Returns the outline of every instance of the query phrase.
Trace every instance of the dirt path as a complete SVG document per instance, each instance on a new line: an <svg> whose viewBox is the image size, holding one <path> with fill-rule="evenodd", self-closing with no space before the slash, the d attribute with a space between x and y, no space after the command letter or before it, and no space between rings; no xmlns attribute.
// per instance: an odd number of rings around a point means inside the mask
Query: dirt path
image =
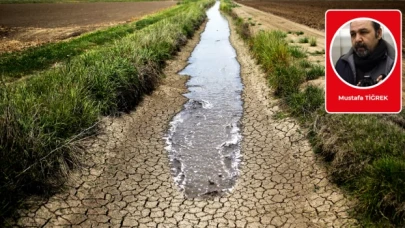
<svg viewBox="0 0 405 228"><path fill-rule="evenodd" d="M244 103L244 114L242 120L242 132L243 136L242 149L243 160L241 172L235 188L230 194L221 197L194 199L186 199L173 183L163 137L167 131L169 121L179 111L186 100L181 94L186 91L185 83L186 79L175 74L187 64L187 58L198 41L199 35L195 36L174 61L169 62L166 72L167 77L151 96L147 96L135 111L119 118L107 118L103 120L104 131L97 137L84 143L88 149L87 167L71 176L66 191L40 204L34 200L32 210L21 212L22 217L14 222L22 226L32 226L103 227L353 227L357 222L348 217L349 203L337 187L329 183L324 169L318 163L308 142L293 119L287 118L275 120L275 115L278 111L277 100L271 97L263 75L253 59L249 57L248 50L232 30L231 41L237 51L244 85L243 97Z"/></svg>

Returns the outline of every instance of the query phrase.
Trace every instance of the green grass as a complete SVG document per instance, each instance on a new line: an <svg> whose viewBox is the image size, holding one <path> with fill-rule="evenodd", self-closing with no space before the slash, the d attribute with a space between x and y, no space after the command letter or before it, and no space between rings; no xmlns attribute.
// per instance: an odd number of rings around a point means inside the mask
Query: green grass
<svg viewBox="0 0 405 228"><path fill-rule="evenodd" d="M138 21L131 23L113 27L105 30L102 30L87 34L75 39L69 41L49 44L38 47L30 48L26 50L17 52L4 54L0 55L0 67L4 80L8 82L15 80L21 77L39 70L43 70L47 69L57 62L64 62L75 56L82 54L92 49L99 48L103 45L110 45L115 41L120 39L136 31L140 30L161 20L174 16L180 12L187 6L182 5L170 8L156 14L144 18Z"/></svg>
<svg viewBox="0 0 405 228"><path fill-rule="evenodd" d="M234 17L235 15L236 14L232 14L232 8L233 8L237 7L237 3L236 5L233 1L227 0L222 0L220 6L220 10L224 12L229 14ZM243 21L243 19L241 18L239 19ZM238 17L233 18L235 19Z"/></svg>
<svg viewBox="0 0 405 228"><path fill-rule="evenodd" d="M325 54L325 50L323 49L320 51L316 50L315 52L311 53L308 54L312 55L321 55Z"/></svg>
<svg viewBox="0 0 405 228"><path fill-rule="evenodd" d="M315 37L311 37L309 40L310 46L314 47L315 46L317 45L317 41Z"/></svg>
<svg viewBox="0 0 405 228"><path fill-rule="evenodd" d="M356 195L360 202L358 206L359 219L368 223L367 226L381 226L385 227L389 224L399 227L403 227L405 214L404 215L405 195L404 187L405 159L404 151L405 145L405 133L404 128L376 115L322 115L319 119L319 124L321 128L314 132L314 143L321 155L329 162L332 175L335 181ZM395 117L404 121L404 111Z"/></svg>
<svg viewBox="0 0 405 228"><path fill-rule="evenodd" d="M313 65L306 59L303 59L298 62L298 63L301 68L309 68Z"/></svg>
<svg viewBox="0 0 405 228"><path fill-rule="evenodd" d="M307 86L304 91L297 92L290 95L286 97L285 101L288 106L289 112L294 116L301 119L301 121L306 121L309 119L313 120L316 114L316 111L323 107L324 103L324 93L320 88L312 86Z"/></svg>
<svg viewBox="0 0 405 228"><path fill-rule="evenodd" d="M267 32L263 31L247 40L254 56L264 69L270 85L282 102L283 112L275 114L274 119L284 118L287 113L297 118L302 126L309 129L308 137L316 153L324 159L331 178L349 194L357 199L356 213L354 214L363 227L405 227L405 110L396 115L346 115L327 114L324 109L324 90L313 86L300 89L301 83L324 75L324 66L314 65L303 59L307 55L302 49L288 45L283 36L277 35L283 33L273 31ZM323 50L316 54L325 54Z"/></svg>
<svg viewBox="0 0 405 228"><path fill-rule="evenodd" d="M171 58L194 32L205 18L205 9L215 1L200 1L195 3L190 3L174 16L160 21L117 41L112 45L90 51L75 57L59 68L37 73L31 78L0 87L0 173L0 218L11 215L16 207L24 200L25 196L32 194L42 194L51 192L65 182L65 178L70 169L80 162L81 156L80 150L74 142L96 131L100 115L115 115L133 108L141 99L144 94L152 91L162 76L162 70L166 59Z"/></svg>
<svg viewBox="0 0 405 228"><path fill-rule="evenodd" d="M288 117L289 115L284 112L280 111L277 111L272 117L273 119L278 120L284 119Z"/></svg>
<svg viewBox="0 0 405 228"><path fill-rule="evenodd" d="M296 34L297 36L302 35L305 33L303 31L297 31L292 33Z"/></svg>
<svg viewBox="0 0 405 228"><path fill-rule="evenodd" d="M320 65L314 64L309 67L311 69L306 70L305 76L306 74L306 80L313 80L323 76L325 76L325 67Z"/></svg>
<svg viewBox="0 0 405 228"><path fill-rule="evenodd" d="M299 43L308 43L309 41L308 37L303 37L299 39L298 42Z"/></svg>
<svg viewBox="0 0 405 228"><path fill-rule="evenodd" d="M307 56L305 52L302 48L302 47L294 45L292 45L288 47L288 50L292 57L297 58L299 59L304 58Z"/></svg>
<svg viewBox="0 0 405 228"><path fill-rule="evenodd" d="M252 52L255 53L255 56L258 61L263 67L266 72L269 72L273 70L275 65L276 66L280 65L284 66L288 65L291 58L291 54L289 53L287 43L284 39L286 36L286 34L279 31L271 32L269 33L264 31L260 31L256 36L252 38ZM268 45L270 43L273 45Z"/></svg>

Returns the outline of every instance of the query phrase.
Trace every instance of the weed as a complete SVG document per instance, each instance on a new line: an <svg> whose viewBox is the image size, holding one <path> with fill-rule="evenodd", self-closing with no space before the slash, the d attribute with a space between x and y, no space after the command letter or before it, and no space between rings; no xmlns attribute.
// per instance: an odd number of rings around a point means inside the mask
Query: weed
<svg viewBox="0 0 405 228"><path fill-rule="evenodd" d="M299 91L299 87L301 83L305 81L304 74L301 69L295 66L288 66L277 64L273 73L269 75L269 83L275 91L275 95L281 97L285 97L290 95Z"/></svg>
<svg viewBox="0 0 405 228"><path fill-rule="evenodd" d="M309 41L308 37L303 37L299 39L298 43L308 43Z"/></svg>
<svg viewBox="0 0 405 228"><path fill-rule="evenodd" d="M260 31L256 36L251 39L253 44L251 47L259 63L261 63L267 72L271 72L274 68L274 66L280 65L285 66L289 64L290 58L290 54L288 50L288 46L285 40L283 39L286 35L285 33L278 31L264 32L266 31Z"/></svg>
<svg viewBox="0 0 405 228"><path fill-rule="evenodd" d="M306 71L306 80L313 80L325 75L325 67L320 65L311 65L309 70Z"/></svg>
<svg viewBox="0 0 405 228"><path fill-rule="evenodd" d="M405 161L394 156L384 156L374 161L371 166L366 167L365 173L367 173L367 177L363 177L361 181L359 181L359 191L362 192L360 198L363 203L363 210L367 212L368 217L377 217L383 214L390 219L393 223L400 224L405 216L405 212L403 208L403 202L405 198L405 192L403 191L405 188Z"/></svg>
<svg viewBox="0 0 405 228"><path fill-rule="evenodd" d="M290 53L292 57L297 58L305 58L306 56L305 52L303 51L301 47L297 46L290 46L288 47L289 53Z"/></svg>
<svg viewBox="0 0 405 228"><path fill-rule="evenodd" d="M312 65L307 59L303 59L299 61L298 64L300 67L304 68L308 68L312 66Z"/></svg>
<svg viewBox="0 0 405 228"><path fill-rule="evenodd" d="M307 86L303 92L294 93L284 99L288 105L288 108L293 116L298 117L306 121L311 120L314 112L323 106L324 100L324 94L322 90L317 87L313 86Z"/></svg>
<svg viewBox="0 0 405 228"><path fill-rule="evenodd" d="M325 54L325 50L323 49L320 51L316 50L315 52L309 54L314 55L321 55Z"/></svg>
<svg viewBox="0 0 405 228"><path fill-rule="evenodd" d="M305 33L302 31L298 31L293 33L297 35L300 36L298 35L303 35Z"/></svg>
<svg viewBox="0 0 405 228"><path fill-rule="evenodd" d="M375 115L323 115L318 121L317 125L321 127L316 132L315 146L320 148L321 153L328 161L331 166L331 175L337 183L343 184L346 188L354 193L359 199L359 212L373 223L379 223L387 219L392 223L402 227L404 219L403 208L405 199L403 190L404 176L404 158L403 149L405 146L405 133L401 127L389 123Z"/></svg>
<svg viewBox="0 0 405 228"><path fill-rule="evenodd" d="M316 46L317 45L317 41L315 37L311 37L309 40L310 46Z"/></svg>
<svg viewBox="0 0 405 228"><path fill-rule="evenodd" d="M276 112L273 116L273 119L278 120L283 119L288 117L288 116L285 112L280 111Z"/></svg>

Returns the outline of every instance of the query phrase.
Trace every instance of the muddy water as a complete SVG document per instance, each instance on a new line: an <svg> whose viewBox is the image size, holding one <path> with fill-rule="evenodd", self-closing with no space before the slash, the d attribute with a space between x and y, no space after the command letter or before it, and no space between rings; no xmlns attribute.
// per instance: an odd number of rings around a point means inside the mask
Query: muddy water
<svg viewBox="0 0 405 228"><path fill-rule="evenodd" d="M184 94L189 100L185 105L182 111L175 116L170 124L170 129L167 136L167 148L175 181L187 197L195 197L207 195L215 195L230 191L235 184L238 173L238 167L241 159L240 150L241 136L239 122L242 115L242 107L241 92L243 88L240 76L240 66L236 59L236 53L229 40L230 32L228 22L219 12L219 1L207 11L208 21L205 30L201 35L201 39L189 59L189 65L179 73L183 75L187 75L191 77L187 84L190 93Z"/></svg>

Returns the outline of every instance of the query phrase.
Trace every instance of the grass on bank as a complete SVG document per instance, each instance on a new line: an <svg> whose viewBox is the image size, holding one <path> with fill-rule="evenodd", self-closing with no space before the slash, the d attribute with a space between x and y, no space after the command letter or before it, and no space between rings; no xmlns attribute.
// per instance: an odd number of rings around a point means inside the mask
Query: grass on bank
<svg viewBox="0 0 405 228"><path fill-rule="evenodd" d="M279 31L272 31L268 32L260 32L253 37L244 38L251 48L252 53L261 65L265 71L269 82L275 93L282 100L286 112L298 119L302 125L310 129L309 138L316 153L323 157L333 180L343 188L347 190L359 200L356 209L356 215L362 225L368 227L404 227L405 221L405 110L396 115L335 115L327 114L324 109L324 90L310 85L304 89L300 89L301 83L324 74L324 67L310 66L311 64L299 58L293 58L293 53ZM236 17L237 26L244 25L243 21ZM227 5L227 0L221 3ZM273 56L280 57L273 60Z"/></svg>
<svg viewBox="0 0 405 228"><path fill-rule="evenodd" d="M309 41L308 37L303 37L299 39L298 42L299 43L309 43Z"/></svg>
<svg viewBox="0 0 405 228"><path fill-rule="evenodd" d="M311 47L317 46L317 41L315 37L311 37L310 39L309 37L309 42Z"/></svg>
<svg viewBox="0 0 405 228"><path fill-rule="evenodd" d="M70 169L80 162L81 151L74 142L96 131L97 123L100 115L115 115L122 111L128 111L138 103L144 94L153 90L161 76L165 61L179 50L193 34L205 18L205 9L215 1L188 2L185 8L174 16L160 21L120 40L116 41L113 45L88 52L72 59L60 68L38 73L29 79L0 87L0 225L3 218L11 215L20 202L28 195L48 193L64 183L66 175Z"/></svg>
<svg viewBox="0 0 405 228"><path fill-rule="evenodd" d="M178 5L164 10L156 14L145 17L138 21L121 25L90 33L68 41L47 44L37 47L32 47L25 50L9 53L0 54L0 73L6 82L9 82L36 71L47 69L57 62L62 62L67 61L73 57L84 53L92 49L99 48L103 45L110 45L115 41L120 39L138 30L140 30L161 20L174 16L181 12L187 6L183 5Z"/></svg>
<svg viewBox="0 0 405 228"><path fill-rule="evenodd" d="M319 55L324 55L325 54L325 50L323 48L321 51L317 50L311 53L308 54L316 56Z"/></svg>

